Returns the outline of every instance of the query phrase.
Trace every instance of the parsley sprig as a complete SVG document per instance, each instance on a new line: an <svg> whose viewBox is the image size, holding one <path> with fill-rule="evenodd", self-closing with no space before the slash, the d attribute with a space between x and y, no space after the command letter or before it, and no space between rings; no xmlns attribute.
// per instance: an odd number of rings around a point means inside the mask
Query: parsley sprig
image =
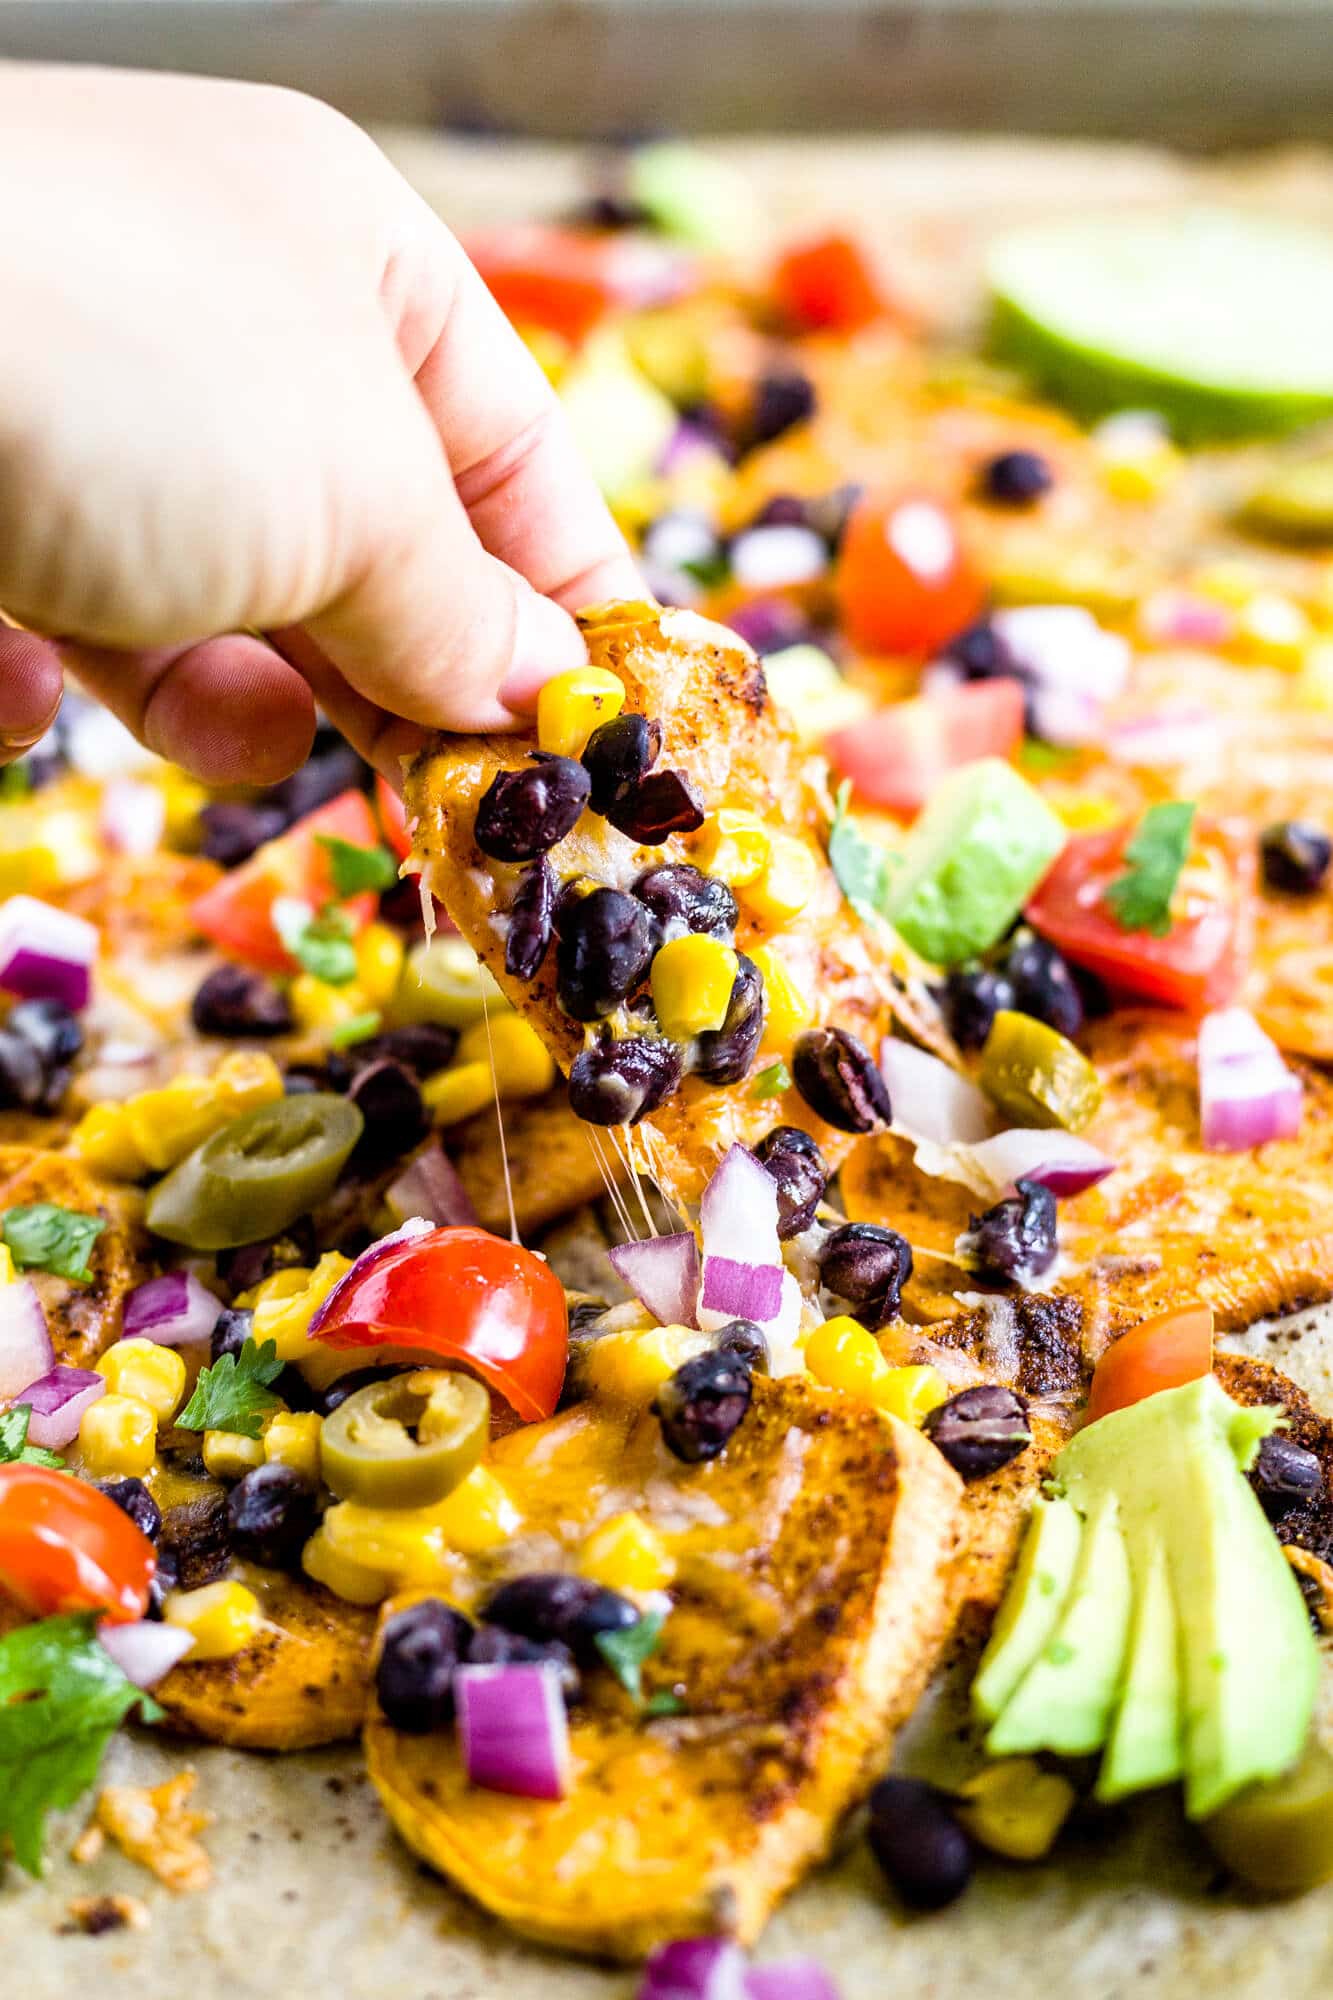
<svg viewBox="0 0 1333 2000"><path fill-rule="evenodd" d="M317 915L307 903L295 898L279 897L272 906L273 924L284 947L306 971L327 984L336 986L349 984L356 976L357 968L352 925L347 913L331 902Z"/></svg>
<svg viewBox="0 0 1333 2000"><path fill-rule="evenodd" d="M64 1470L64 1460L55 1453L27 1442L32 1407L25 1403L18 1403L0 1413L0 1464L19 1463L33 1464L56 1470Z"/></svg>
<svg viewBox="0 0 1333 2000"><path fill-rule="evenodd" d="M1127 869L1107 886L1103 899L1123 929L1165 938L1171 930L1171 900L1187 856L1197 807L1193 801L1166 801L1149 806L1124 851Z"/></svg>
<svg viewBox="0 0 1333 2000"><path fill-rule="evenodd" d="M862 916L884 914L896 858L890 851L864 834L848 813L851 780L844 780L837 793L834 817L830 828L828 850L830 864L846 898Z"/></svg>
<svg viewBox="0 0 1333 2000"><path fill-rule="evenodd" d="M9 1209L0 1220L0 1233L18 1269L38 1269L78 1283L89 1283L93 1275L88 1260L91 1247L107 1226L102 1218L48 1203L39 1203Z"/></svg>
<svg viewBox="0 0 1333 2000"><path fill-rule="evenodd" d="M347 897L366 891L382 892L393 886L398 878L396 863L387 849L381 845L362 846L332 835L316 835L318 843L328 853L333 884L339 897Z"/></svg>
<svg viewBox="0 0 1333 2000"><path fill-rule="evenodd" d="M642 1687L642 1670L644 1663L657 1650L666 1618L665 1611L655 1610L644 1614L635 1624L624 1629L600 1632L595 1635L595 1643L603 1659L640 1712L646 1716L672 1715L681 1712L683 1705L671 1691L662 1691L645 1700Z"/></svg>
<svg viewBox="0 0 1333 2000"><path fill-rule="evenodd" d="M261 1437L263 1420L280 1406L281 1399L267 1387L282 1373L283 1363L278 1359L275 1341L269 1340L258 1345L248 1337L238 1354L226 1353L200 1373L193 1394L176 1421L178 1427L195 1431L227 1431L253 1439Z"/></svg>

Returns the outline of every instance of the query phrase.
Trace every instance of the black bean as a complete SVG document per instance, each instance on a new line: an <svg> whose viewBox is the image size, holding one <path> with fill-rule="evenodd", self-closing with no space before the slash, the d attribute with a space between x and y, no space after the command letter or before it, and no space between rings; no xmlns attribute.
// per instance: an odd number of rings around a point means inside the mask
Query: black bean
<svg viewBox="0 0 1333 2000"><path fill-rule="evenodd" d="M704 1080L716 1086L739 1082L750 1070L762 1033L764 1017L764 990L762 976L757 966L747 955L739 954L738 968L725 1018L720 1029L701 1033L696 1040L695 1070Z"/></svg>
<svg viewBox="0 0 1333 2000"><path fill-rule="evenodd" d="M165 1601L168 1592L177 1588L180 1583L174 1550L158 1547L155 1570L148 1587L148 1598L145 1615L149 1620L161 1621L164 1615Z"/></svg>
<svg viewBox="0 0 1333 2000"><path fill-rule="evenodd" d="M547 852L571 830L588 802L590 786L587 770L576 760L536 752L527 766L498 773L478 804L474 837L483 854L508 862L530 861Z"/></svg>
<svg viewBox="0 0 1333 2000"><path fill-rule="evenodd" d="M350 789L363 789L371 781L370 769L348 742L332 727L323 724L317 732L311 755L297 771L265 792L264 801L282 811L285 824L290 825Z"/></svg>
<svg viewBox="0 0 1333 2000"><path fill-rule="evenodd" d="M378 914L380 920L414 940L424 939L425 927L419 876L409 875L396 881L381 894ZM433 898L427 897L427 906L439 909Z"/></svg>
<svg viewBox="0 0 1333 2000"><path fill-rule="evenodd" d="M38 1052L31 1042L6 1028L0 1028L0 1109L38 1109L43 1105L49 1082L49 1073Z"/></svg>
<svg viewBox="0 0 1333 2000"><path fill-rule="evenodd" d="M1025 678L994 626L986 620L981 620L966 628L950 641L943 657L961 669L965 679L972 681L1000 678Z"/></svg>
<svg viewBox="0 0 1333 2000"><path fill-rule="evenodd" d="M627 1630L640 1622L641 1612L630 1599L579 1576L563 1572L533 1572L505 1583L486 1603L482 1616L487 1622L535 1641L559 1640L583 1666L596 1666L602 1659L596 1643L598 1634Z"/></svg>
<svg viewBox="0 0 1333 2000"><path fill-rule="evenodd" d="M289 1033L294 1023L287 996L265 976L237 965L223 964L207 976L198 989L192 1002L191 1017L195 1029L202 1035L233 1038L249 1036L264 1037Z"/></svg>
<svg viewBox="0 0 1333 2000"><path fill-rule="evenodd" d="M1291 895L1308 896L1317 892L1324 883L1333 855L1333 841L1317 827L1304 821L1285 821L1269 826L1261 836L1260 851L1263 877L1266 887Z"/></svg>
<svg viewBox="0 0 1333 2000"><path fill-rule="evenodd" d="M1323 1469L1318 1455L1276 1431L1263 1439L1249 1475L1252 1484L1267 1512L1276 1517L1294 1506L1310 1506L1318 1501L1324 1489Z"/></svg>
<svg viewBox="0 0 1333 2000"><path fill-rule="evenodd" d="M838 1028L807 1030L797 1039L792 1056L792 1077L803 1099L819 1117L840 1130L864 1135L887 1126L893 1119L887 1087L872 1055L856 1037Z"/></svg>
<svg viewBox="0 0 1333 2000"><path fill-rule="evenodd" d="M600 1018L612 1012L645 977L659 940L654 918L633 896L616 889L600 888L562 905L558 911L557 992L560 1005L573 1018L586 1021Z"/></svg>
<svg viewBox="0 0 1333 2000"><path fill-rule="evenodd" d="M303 1062L289 1064L284 1071L284 1089L287 1096L313 1091L330 1091L342 1094L349 1088L356 1067L347 1056L337 1051L329 1050L321 1063Z"/></svg>
<svg viewBox="0 0 1333 2000"><path fill-rule="evenodd" d="M982 467L980 483L984 496L992 502L1011 507L1025 507L1033 504L1052 488L1054 477L1049 461L1036 451L1017 449L997 455Z"/></svg>
<svg viewBox="0 0 1333 2000"><path fill-rule="evenodd" d="M807 420L813 415L816 405L815 387L807 375L799 369L788 368L767 373L758 382L749 429L749 443L756 446L773 441L798 424Z"/></svg>
<svg viewBox="0 0 1333 2000"><path fill-rule="evenodd" d="M229 1526L233 1552L243 1560L271 1568L295 1570L299 1567L301 1552L317 1526L318 1512L315 1491L293 1467L274 1461L251 1470L238 1482L228 1497Z"/></svg>
<svg viewBox="0 0 1333 2000"><path fill-rule="evenodd" d="M194 1589L216 1580L227 1572L231 1558L227 1497L219 1490L165 1511L160 1532L159 1572L166 1554L172 1564L181 1589Z"/></svg>
<svg viewBox="0 0 1333 2000"><path fill-rule="evenodd" d="M989 1035L997 1012L1014 1008L1015 993L1007 977L989 968L955 968L935 990L946 1025L960 1049L981 1049Z"/></svg>
<svg viewBox="0 0 1333 2000"><path fill-rule="evenodd" d="M544 857L527 867L520 879L509 907L505 951L505 968L510 977L531 981L540 969L551 939L557 879Z"/></svg>
<svg viewBox="0 0 1333 2000"><path fill-rule="evenodd" d="M863 484L849 481L821 495L811 496L804 502L806 524L823 537L832 553L838 553L850 516L865 491Z"/></svg>
<svg viewBox="0 0 1333 2000"><path fill-rule="evenodd" d="M279 806L267 804L219 801L206 804L198 814L204 831L199 850L205 857L228 869L236 867L248 859L260 847L286 830L289 819Z"/></svg>
<svg viewBox="0 0 1333 2000"><path fill-rule="evenodd" d="M667 1100L678 1088L684 1071L680 1046L664 1038L644 1036L614 1038L608 1031L576 1057L569 1074L569 1102L576 1115L586 1122L603 1126L635 1123Z"/></svg>
<svg viewBox="0 0 1333 2000"><path fill-rule="evenodd" d="M928 1413L922 1427L949 1463L964 1480L974 1480L997 1471L1026 1450L1032 1441L1026 1402L1016 1392L997 1384L982 1384L964 1390Z"/></svg>
<svg viewBox="0 0 1333 2000"><path fill-rule="evenodd" d="M1017 1193L998 1202L978 1217L972 1216L969 1229L959 1238L958 1249L978 1276L996 1283L1040 1276L1054 1263L1058 1252L1057 1205L1051 1190L1038 1183L1021 1179L1016 1183Z"/></svg>
<svg viewBox="0 0 1333 2000"><path fill-rule="evenodd" d="M652 773L608 809L606 816L612 825L640 845L649 846L661 845L673 833L690 833L702 827L705 817L704 803L695 785L679 770L670 769Z"/></svg>
<svg viewBox="0 0 1333 2000"><path fill-rule="evenodd" d="M973 1843L955 1818L948 1795L924 1781L891 1777L878 1783L870 1794L868 1840L873 1853L889 1883L911 1909L935 1910L954 1902L968 1886L973 1869Z"/></svg>
<svg viewBox="0 0 1333 2000"><path fill-rule="evenodd" d="M233 1307L224 1309L215 1323L210 1339L210 1359L214 1364L226 1354L238 1356L247 1339L253 1337L253 1310ZM242 1286L237 1289L245 1290L251 1287ZM256 1284L260 1282L262 1277L254 1280Z"/></svg>
<svg viewBox="0 0 1333 2000"><path fill-rule="evenodd" d="M457 1667L467 1659L473 1628L462 1614L436 1598L424 1598L387 1618L376 1673L376 1695L389 1725L410 1734L426 1734L451 1721L454 1711L453 1676Z"/></svg>
<svg viewBox="0 0 1333 2000"><path fill-rule="evenodd" d="M400 1364L367 1367L352 1371L338 1378L325 1389L317 1399L316 1408L320 1416L328 1416L357 1391L366 1386L393 1378L403 1372Z"/></svg>
<svg viewBox="0 0 1333 2000"><path fill-rule="evenodd" d="M70 1063L82 1050L85 1040L84 1029L77 1016L61 1002L53 999L31 999L18 1002L12 1007L5 1024L8 1030L30 1043L48 1069L54 1069Z"/></svg>
<svg viewBox="0 0 1333 2000"><path fill-rule="evenodd" d="M162 1524L161 1510L141 1479L129 1477L116 1481L102 1482L101 1489L135 1524L150 1541L156 1541Z"/></svg>
<svg viewBox="0 0 1333 2000"><path fill-rule="evenodd" d="M603 723L592 734L581 758L590 780L590 805L593 811L605 816L643 780L661 752L661 724L638 713L626 713Z"/></svg>
<svg viewBox="0 0 1333 2000"><path fill-rule="evenodd" d="M353 1174L371 1175L405 1155L424 1138L431 1124L415 1077L403 1064L384 1058L357 1071L347 1096L363 1114L364 1128L348 1164Z"/></svg>
<svg viewBox="0 0 1333 2000"><path fill-rule="evenodd" d="M873 1331L899 1314L903 1286L913 1271L912 1247L899 1233L876 1224L849 1223L833 1231L821 1248L819 1262L821 1282L839 1298L852 1305L855 1317Z"/></svg>
<svg viewBox="0 0 1333 2000"><path fill-rule="evenodd" d="M812 1136L802 1128L783 1125L773 1129L755 1149L757 1159L778 1187L778 1236L784 1240L800 1234L814 1221L817 1209L825 1194L829 1176L821 1151Z"/></svg>
<svg viewBox="0 0 1333 2000"><path fill-rule="evenodd" d="M580 1674L569 1647L555 1639L536 1640L492 1624L481 1624L475 1630L469 1648L469 1664L549 1664L559 1668L562 1693L567 1704L577 1701L581 1691Z"/></svg>
<svg viewBox="0 0 1333 2000"><path fill-rule="evenodd" d="M457 1047L458 1035L455 1029L432 1023L418 1023L393 1028L356 1045L355 1053L359 1066L383 1059L397 1063L420 1081L433 1076L450 1063Z"/></svg>
<svg viewBox="0 0 1333 2000"><path fill-rule="evenodd" d="M1014 996L1006 1004L1041 1021L1069 1038L1075 1037L1085 1024L1082 996L1067 963L1055 947L1026 927L1021 927L1004 955L1003 972Z"/></svg>
<svg viewBox="0 0 1333 2000"><path fill-rule="evenodd" d="M661 865L642 874L634 886L634 894L657 918L664 942L688 933L708 935L730 944L740 915L735 897L727 883L707 875L687 863Z"/></svg>
<svg viewBox="0 0 1333 2000"><path fill-rule="evenodd" d="M771 1367L771 1357L768 1342L761 1328L754 1322L744 1319L735 1319L723 1326L714 1337L717 1352L738 1358L754 1374L768 1375Z"/></svg>
<svg viewBox="0 0 1333 2000"><path fill-rule="evenodd" d="M309 1217L301 1217L281 1236L217 1253L217 1270L219 1279L232 1294L248 1291L279 1270L314 1265L318 1252L313 1224Z"/></svg>
<svg viewBox="0 0 1333 2000"><path fill-rule="evenodd" d="M738 1352L714 1349L682 1364L659 1390L652 1406L660 1421L664 1443L674 1456L688 1464L713 1460L722 1453L748 1411L752 1396L751 1370Z"/></svg>

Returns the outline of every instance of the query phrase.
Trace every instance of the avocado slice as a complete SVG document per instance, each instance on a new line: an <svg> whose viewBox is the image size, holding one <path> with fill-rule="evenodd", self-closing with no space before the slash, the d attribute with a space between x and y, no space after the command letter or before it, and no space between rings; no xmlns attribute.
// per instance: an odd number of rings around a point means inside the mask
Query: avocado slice
<svg viewBox="0 0 1333 2000"><path fill-rule="evenodd" d="M1082 1520L1073 1506L1064 1499L1036 1499L1015 1571L983 1656L971 1692L972 1711L985 1722L996 1720L1053 1634L1070 1589L1082 1536Z"/></svg>
<svg viewBox="0 0 1333 2000"><path fill-rule="evenodd" d="M1183 1757L1178 1627L1163 1543L1155 1533L1140 1537L1141 1548L1131 1547L1131 1570L1135 1578L1135 1604L1128 1659L1123 1686L1095 1790L1098 1799L1108 1802L1171 1782L1183 1776Z"/></svg>
<svg viewBox="0 0 1333 2000"><path fill-rule="evenodd" d="M1132 1596L1129 1560L1120 1522L1120 1501L1109 1486L1091 1500L1070 1589L1054 1631L989 1732L985 1745L989 1755L999 1757L1046 1749L1068 1756L1090 1754L1104 1744L1120 1685L1129 1636Z"/></svg>
<svg viewBox="0 0 1333 2000"><path fill-rule="evenodd" d="M1333 447L1315 455L1296 458L1274 467L1249 496L1237 516L1241 526L1278 540L1296 543L1333 543Z"/></svg>

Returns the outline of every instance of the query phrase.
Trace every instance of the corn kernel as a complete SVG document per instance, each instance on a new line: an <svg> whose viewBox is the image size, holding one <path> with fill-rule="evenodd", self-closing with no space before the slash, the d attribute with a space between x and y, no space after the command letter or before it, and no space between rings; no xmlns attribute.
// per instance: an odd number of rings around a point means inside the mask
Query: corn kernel
<svg viewBox="0 0 1333 2000"><path fill-rule="evenodd" d="M1036 1861L1048 1853L1076 1801L1075 1787L1061 1775L1047 1771L1033 1758L1012 1758L988 1765L961 1787L957 1795L956 1818L980 1845L1011 1860Z"/></svg>
<svg viewBox="0 0 1333 2000"><path fill-rule="evenodd" d="M0 1285L6 1285L15 1282L16 1274L12 1254L7 1244L0 1242Z"/></svg>
<svg viewBox="0 0 1333 2000"><path fill-rule="evenodd" d="M681 1325L667 1325L640 1330L624 1330L604 1334L590 1344L581 1363L581 1378L590 1393L608 1400L633 1404L647 1403L684 1362L705 1351L711 1344L711 1336Z"/></svg>
<svg viewBox="0 0 1333 2000"><path fill-rule="evenodd" d="M355 983L366 996L372 1009L378 1010L387 1006L397 990L406 958L406 947L401 934L384 923L372 922L362 931L355 944L357 974Z"/></svg>
<svg viewBox="0 0 1333 2000"><path fill-rule="evenodd" d="M887 1376L880 1379L873 1392L873 1399L878 1407L914 1427L920 1427L926 1415L949 1398L950 1388L938 1371L930 1366L908 1365L889 1368Z"/></svg>
<svg viewBox="0 0 1333 2000"><path fill-rule="evenodd" d="M261 1287L263 1294L254 1307L252 1335L256 1343L274 1341L278 1358L285 1362L299 1362L309 1351L308 1327L316 1311L351 1267L351 1261L335 1251L323 1255L313 1272L284 1272L273 1275L288 1280L297 1277L303 1282L270 1292ZM271 1278L264 1284L274 1285Z"/></svg>
<svg viewBox="0 0 1333 2000"><path fill-rule="evenodd" d="M95 1171L113 1179L134 1180L146 1173L147 1165L129 1134L123 1104L101 1103L91 1107L79 1121L71 1137L71 1146L76 1155Z"/></svg>
<svg viewBox="0 0 1333 2000"><path fill-rule="evenodd" d="M804 1357L807 1368L816 1381L826 1387L876 1400L891 1372L872 1334L849 1316L835 1316L813 1329L805 1343Z"/></svg>
<svg viewBox="0 0 1333 2000"><path fill-rule="evenodd" d="M131 1338L118 1341L105 1351L95 1365L97 1372L104 1376L112 1392L133 1398L148 1405L160 1425L169 1423L174 1416L184 1394L187 1372L184 1360L176 1350L144 1338Z"/></svg>
<svg viewBox="0 0 1333 2000"><path fill-rule="evenodd" d="M156 1452L157 1421L151 1407L127 1395L109 1392L86 1409L80 1422L79 1443L84 1471L94 1478L130 1476L142 1477L152 1468Z"/></svg>
<svg viewBox="0 0 1333 2000"><path fill-rule="evenodd" d="M119 1108L126 1145L133 1148L141 1162L136 1172L167 1170L210 1137L249 1110L277 1100L283 1093L282 1074L269 1055L241 1053L227 1056L209 1076L180 1076L164 1087L134 1095Z"/></svg>
<svg viewBox="0 0 1333 2000"><path fill-rule="evenodd" d="M315 1412L293 1412L281 1411L270 1418L264 1429L263 1446L265 1462L285 1465L296 1472L312 1486L319 1484L321 1468L320 1443L323 1419Z"/></svg>
<svg viewBox="0 0 1333 2000"><path fill-rule="evenodd" d="M751 948L749 955L763 978L765 1014L762 1045L766 1050L786 1051L795 1037L811 1025L814 1017L813 1007L800 989L781 955L771 946L759 945Z"/></svg>
<svg viewBox="0 0 1333 2000"><path fill-rule="evenodd" d="M1298 677L1293 688L1294 697L1304 707L1315 711L1333 713L1333 641L1325 640L1312 645L1307 651Z"/></svg>
<svg viewBox="0 0 1333 2000"><path fill-rule="evenodd" d="M626 696L623 682L607 669L589 665L556 675L542 686L538 694L537 719L539 746L544 751L571 759L581 756L593 731L622 712Z"/></svg>
<svg viewBox="0 0 1333 2000"><path fill-rule="evenodd" d="M1127 502L1149 502L1159 497L1175 483L1183 466L1182 455L1168 442L1164 441L1139 456L1111 457L1102 466L1102 482L1112 498Z"/></svg>
<svg viewBox="0 0 1333 2000"><path fill-rule="evenodd" d="M651 984L654 1007L663 1032L670 1038L683 1041L720 1028L726 1017L738 970L737 952L714 937L690 933L663 944L652 960Z"/></svg>
<svg viewBox="0 0 1333 2000"><path fill-rule="evenodd" d="M457 1124L489 1106L495 1095L489 1061L474 1060L466 1063L457 1063L426 1081L422 1088L423 1099L436 1124L446 1126Z"/></svg>
<svg viewBox="0 0 1333 2000"><path fill-rule="evenodd" d="M167 844L173 847L186 847L197 843L200 827L199 812L208 801L208 794L204 787L175 765L160 765L147 774L164 796L166 807L164 837Z"/></svg>
<svg viewBox="0 0 1333 2000"><path fill-rule="evenodd" d="M521 1527L521 1514L501 1480L485 1464L474 1467L467 1477L433 1510L447 1547L467 1556L483 1554L511 1540Z"/></svg>
<svg viewBox="0 0 1333 2000"><path fill-rule="evenodd" d="M734 888L743 887L757 880L768 864L772 842L768 831L754 815L736 808L722 808L707 821L692 857L702 870L723 880Z"/></svg>
<svg viewBox="0 0 1333 2000"><path fill-rule="evenodd" d="M553 330L534 324L523 323L516 328L525 345L552 384L558 383L570 357L571 347L569 342Z"/></svg>
<svg viewBox="0 0 1333 2000"><path fill-rule="evenodd" d="M521 1518L504 1486L486 1466L476 1466L464 1481L442 1501L428 1508L377 1508L350 1501L334 1504L325 1514L321 1528L302 1551L305 1571L350 1601L373 1604L407 1586L437 1582L448 1571L451 1555L481 1555L509 1541L521 1526Z"/></svg>
<svg viewBox="0 0 1333 2000"><path fill-rule="evenodd" d="M1236 643L1249 657L1274 666L1300 668L1313 635L1309 619L1297 603L1278 592L1264 591L1253 596L1239 613L1236 623Z"/></svg>
<svg viewBox="0 0 1333 2000"><path fill-rule="evenodd" d="M258 1305L265 1302L292 1298L304 1290L312 1275L310 1268L288 1265L244 1292L237 1294L233 1302L235 1307L251 1311Z"/></svg>
<svg viewBox="0 0 1333 2000"><path fill-rule="evenodd" d="M770 860L760 876L743 889L743 899L748 910L760 921L773 928L780 928L801 912L810 900L817 878L817 865L814 853L808 844L790 835L773 835Z"/></svg>
<svg viewBox="0 0 1333 2000"><path fill-rule="evenodd" d="M510 1012L490 1020L488 1037L486 1020L477 1022L461 1033L455 1059L459 1067L479 1062L490 1068L493 1062L495 1092L503 1099L516 1099L542 1095L555 1084L556 1064L535 1030L516 1013Z"/></svg>
<svg viewBox="0 0 1333 2000"><path fill-rule="evenodd" d="M400 1587L392 1573L365 1563L334 1545L329 1536L326 1521L306 1543L302 1551L302 1567L307 1575L344 1601L365 1606L380 1604ZM431 1576L422 1581L433 1581Z"/></svg>
<svg viewBox="0 0 1333 2000"><path fill-rule="evenodd" d="M580 1573L607 1588L619 1591L650 1591L664 1588L675 1576L676 1564L658 1531L637 1512L626 1511L609 1518L588 1536L579 1554Z"/></svg>
<svg viewBox="0 0 1333 2000"><path fill-rule="evenodd" d="M357 979L338 986L330 985L309 973L301 973L291 983L289 999L296 1023L308 1033L319 1034L342 1026L373 1010L369 996Z"/></svg>
<svg viewBox="0 0 1333 2000"><path fill-rule="evenodd" d="M1243 608L1260 588L1260 576L1253 564L1238 558L1212 564L1194 573L1190 580L1191 587L1225 605L1237 610Z"/></svg>
<svg viewBox="0 0 1333 2000"><path fill-rule="evenodd" d="M1044 796L1066 826L1075 831L1099 831L1121 823L1124 818L1124 806L1108 796L1083 792L1078 787L1051 787Z"/></svg>
<svg viewBox="0 0 1333 2000"><path fill-rule="evenodd" d="M204 1433L201 1452L205 1467L212 1476L219 1479L238 1480L265 1463L265 1449L261 1439L254 1439L226 1430L209 1430Z"/></svg>
<svg viewBox="0 0 1333 2000"><path fill-rule="evenodd" d="M188 1657L191 1662L224 1659L235 1656L253 1643L265 1621L256 1595L239 1582L224 1579L193 1590L168 1592L163 1609L163 1622L189 1633L195 1643Z"/></svg>

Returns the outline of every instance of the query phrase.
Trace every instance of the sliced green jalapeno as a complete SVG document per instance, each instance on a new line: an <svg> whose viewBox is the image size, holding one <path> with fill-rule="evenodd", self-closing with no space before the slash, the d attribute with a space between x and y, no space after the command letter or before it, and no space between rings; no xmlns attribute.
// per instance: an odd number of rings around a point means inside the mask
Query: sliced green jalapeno
<svg viewBox="0 0 1333 2000"><path fill-rule="evenodd" d="M490 1401L486 1389L475 1378L452 1371L418 1369L367 1385L352 1394L325 1419L321 1434L321 1467L326 1484L341 1498L379 1507L425 1507L441 1500L463 1480L480 1459L489 1435Z"/></svg>
<svg viewBox="0 0 1333 2000"><path fill-rule="evenodd" d="M254 1109L214 1135L178 1164L149 1194L146 1211L148 1227L163 1238L199 1250L215 1250L249 1244L279 1234L331 1194L339 1174L363 1130L363 1115L351 1101L331 1093L311 1093L280 1099Z"/></svg>
<svg viewBox="0 0 1333 2000"><path fill-rule="evenodd" d="M980 1082L997 1106L1020 1126L1080 1130L1092 1119L1101 1101L1101 1085L1095 1068L1073 1043L1046 1024L1015 1010L998 1011L981 1057Z"/></svg>

